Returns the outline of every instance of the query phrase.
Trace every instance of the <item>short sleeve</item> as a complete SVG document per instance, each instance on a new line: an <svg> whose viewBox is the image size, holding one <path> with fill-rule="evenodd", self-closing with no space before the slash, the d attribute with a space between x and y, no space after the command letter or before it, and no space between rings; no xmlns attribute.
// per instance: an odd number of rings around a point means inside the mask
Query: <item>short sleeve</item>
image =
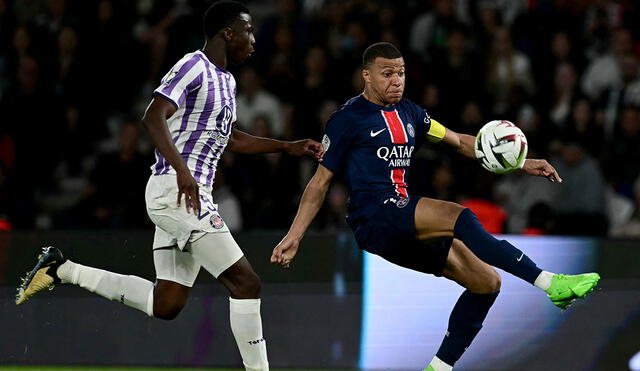
<svg viewBox="0 0 640 371"><path fill-rule="evenodd" d="M159 87L153 93L154 96L161 96L169 101L177 108L184 103L187 94L197 88L202 84L203 74L205 73L204 64L198 56L195 55L190 58L181 60L164 76Z"/></svg>
<svg viewBox="0 0 640 371"><path fill-rule="evenodd" d="M428 133L431 128L431 119L427 111L418 105L408 100L407 100L409 111L416 126L416 142L417 146L422 145Z"/></svg>
<svg viewBox="0 0 640 371"><path fill-rule="evenodd" d="M346 115L337 113L328 121L322 143L323 148L325 152L321 164L335 174L339 171L345 159L350 147L351 141L351 130L347 130L348 126Z"/></svg>

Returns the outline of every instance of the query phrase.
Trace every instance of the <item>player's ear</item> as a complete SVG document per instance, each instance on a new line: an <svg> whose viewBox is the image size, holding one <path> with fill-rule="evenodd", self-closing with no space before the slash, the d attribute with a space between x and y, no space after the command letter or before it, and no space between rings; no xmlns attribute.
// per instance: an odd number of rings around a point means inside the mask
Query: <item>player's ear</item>
<svg viewBox="0 0 640 371"><path fill-rule="evenodd" d="M365 66L362 71L362 76L365 82L370 83L370 71Z"/></svg>
<svg viewBox="0 0 640 371"><path fill-rule="evenodd" d="M221 30L222 36L226 42L230 41L233 39L234 33L233 29L230 27L226 27Z"/></svg>

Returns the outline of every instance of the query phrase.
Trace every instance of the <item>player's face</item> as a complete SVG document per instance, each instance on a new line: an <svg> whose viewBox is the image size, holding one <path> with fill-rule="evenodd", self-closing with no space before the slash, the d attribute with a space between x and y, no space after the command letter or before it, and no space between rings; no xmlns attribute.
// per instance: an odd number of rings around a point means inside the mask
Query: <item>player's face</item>
<svg viewBox="0 0 640 371"><path fill-rule="evenodd" d="M373 99L376 104L387 106L397 103L402 99L405 85L405 66L403 58L389 59L377 57L369 67L363 70L363 77L365 81L365 93L367 93L369 99Z"/></svg>
<svg viewBox="0 0 640 371"><path fill-rule="evenodd" d="M251 23L251 16L243 12L235 22L230 26L233 32L233 36L228 45L229 55L232 62L238 64L243 62L250 57L254 50L253 46L255 42L255 38L253 33L254 29Z"/></svg>

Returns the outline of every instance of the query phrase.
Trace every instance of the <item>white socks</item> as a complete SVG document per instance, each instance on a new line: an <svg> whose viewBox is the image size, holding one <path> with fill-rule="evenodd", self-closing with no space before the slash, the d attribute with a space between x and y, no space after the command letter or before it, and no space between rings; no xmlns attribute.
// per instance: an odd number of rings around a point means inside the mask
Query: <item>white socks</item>
<svg viewBox="0 0 640 371"><path fill-rule="evenodd" d="M436 356L435 355L432 361L431 360L430 366L436 371L452 371L452 366L448 365L448 364L441 360Z"/></svg>
<svg viewBox="0 0 640 371"><path fill-rule="evenodd" d="M154 287L153 283L137 276L123 275L91 267L81 265L68 260L57 268L57 274L62 283L69 283L77 285L89 291L114 301L118 301L126 305L142 311L148 315L153 317L153 291Z"/></svg>
<svg viewBox="0 0 640 371"><path fill-rule="evenodd" d="M235 338L243 360L244 365L247 371L268 371L269 367L267 358L266 343L263 337L260 310L261 299L237 299L229 298L230 302L230 318L231 328Z"/></svg>
<svg viewBox="0 0 640 371"><path fill-rule="evenodd" d="M552 277L554 276L554 273L548 272L546 271L542 271L536 279L534 283L535 286L545 291L551 286Z"/></svg>

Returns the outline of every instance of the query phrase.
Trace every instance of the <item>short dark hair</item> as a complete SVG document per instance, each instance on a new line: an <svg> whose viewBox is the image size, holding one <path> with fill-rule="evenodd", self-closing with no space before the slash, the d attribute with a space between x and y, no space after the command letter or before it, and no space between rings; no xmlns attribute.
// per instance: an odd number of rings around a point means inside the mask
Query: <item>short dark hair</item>
<svg viewBox="0 0 640 371"><path fill-rule="evenodd" d="M378 42L368 47L363 54L362 63L362 68L367 69L373 61L378 57L389 59L394 59L403 57L398 48L392 44L387 42Z"/></svg>
<svg viewBox="0 0 640 371"><path fill-rule="evenodd" d="M243 13L250 14L248 8L242 4L236 1L226 0L222 0L214 3L208 8L203 17L203 29L207 39L209 39L217 34L222 29L231 25L231 23Z"/></svg>

